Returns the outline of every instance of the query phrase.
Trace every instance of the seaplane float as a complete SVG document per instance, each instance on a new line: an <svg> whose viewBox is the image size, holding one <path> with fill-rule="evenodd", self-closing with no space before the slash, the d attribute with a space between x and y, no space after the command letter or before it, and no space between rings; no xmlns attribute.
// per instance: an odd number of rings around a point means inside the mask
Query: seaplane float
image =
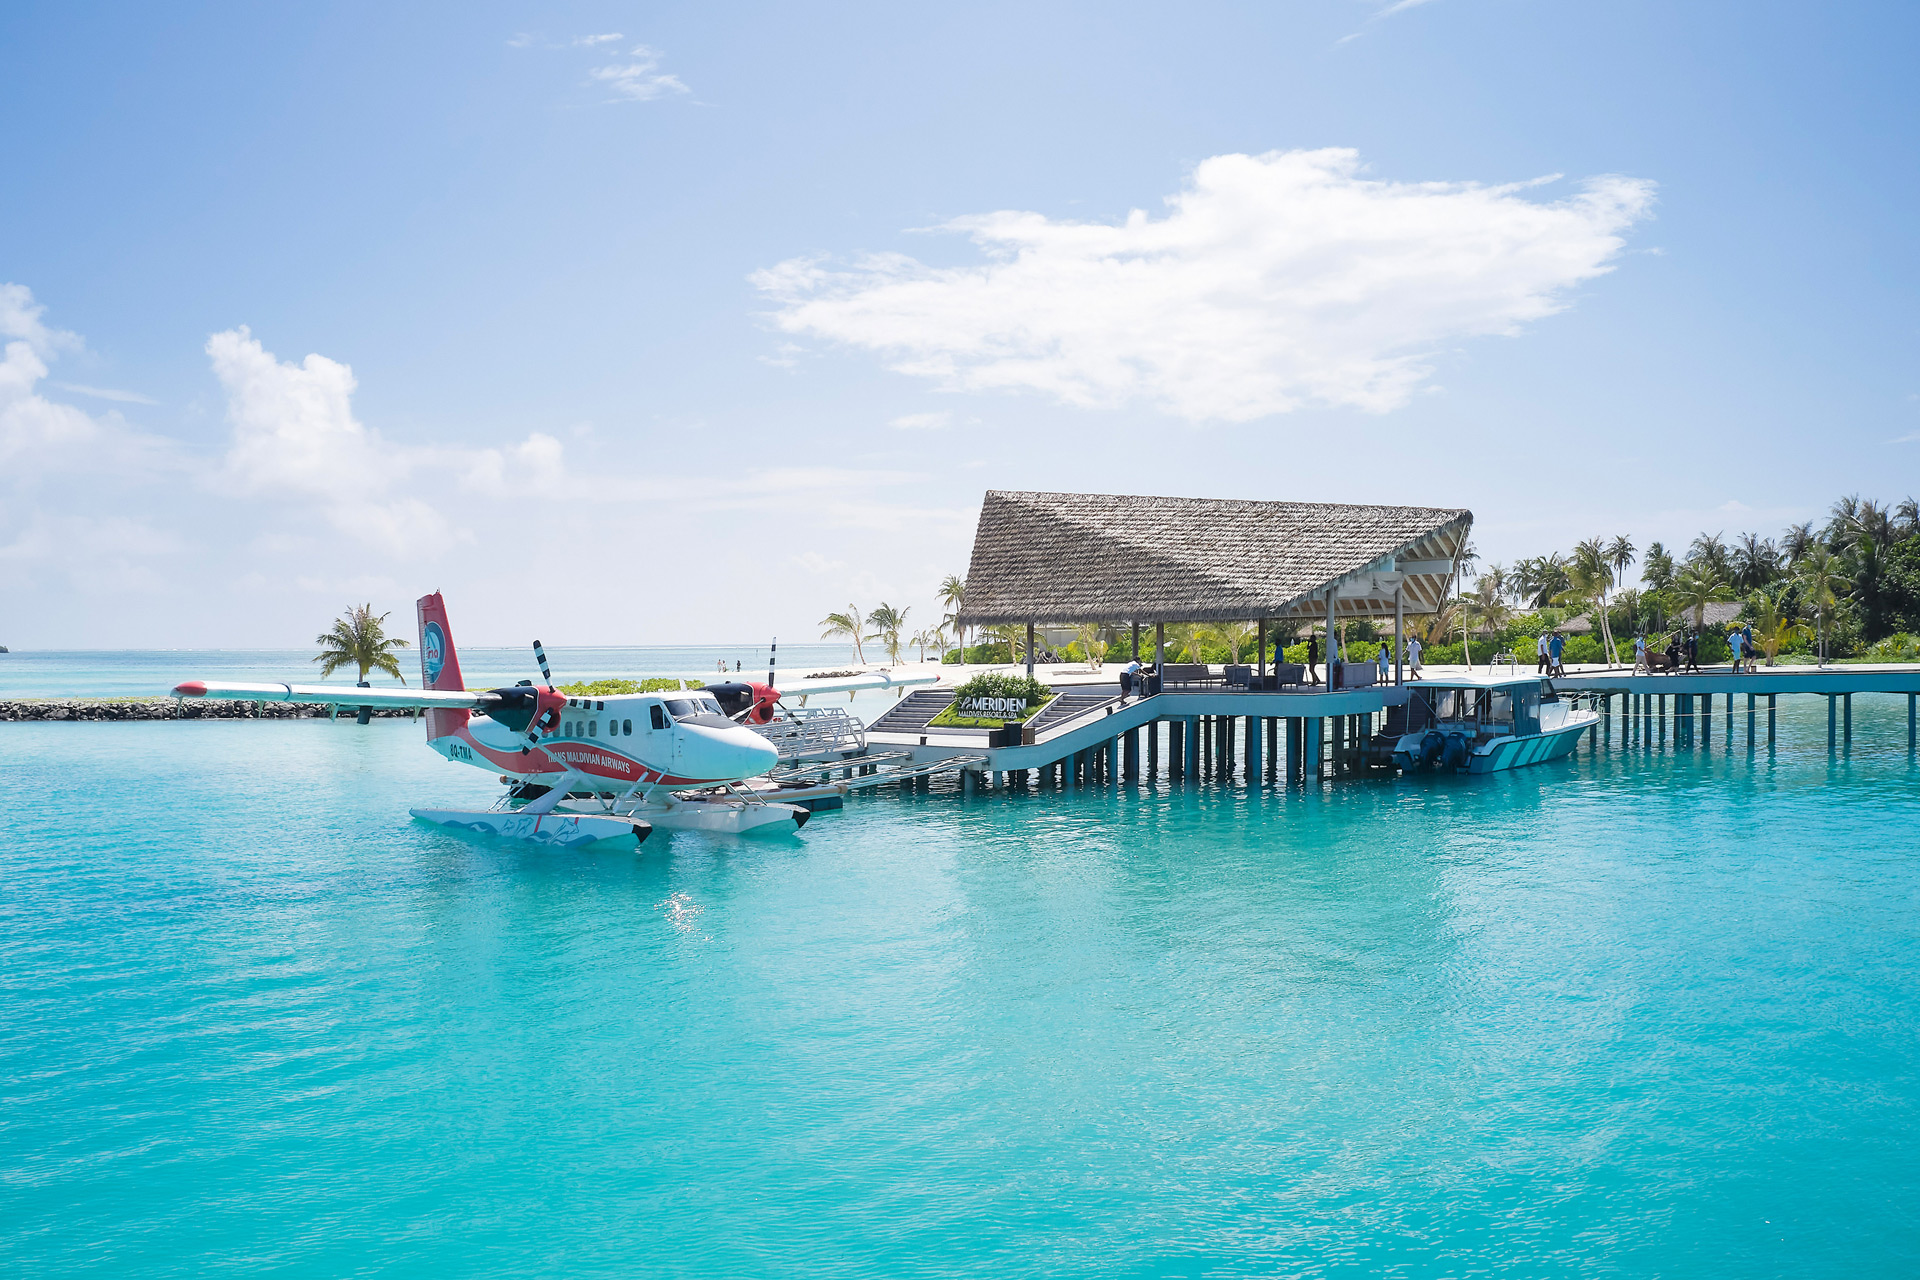
<svg viewBox="0 0 1920 1280"><path fill-rule="evenodd" d="M381 690L365 687L189 681L173 687L177 698L303 703L358 710L363 724L374 708L423 709L428 746L448 760L496 772L506 791L487 811L412 808L412 817L439 826L571 848L618 836L644 841L654 828L740 834L796 832L810 817L809 807L773 799L778 790L745 786L775 768L781 751L754 727L780 723L782 695L770 670L767 682L734 682L678 692L576 697L557 690L542 644L532 645L542 681L484 690L466 690L444 602L438 591L417 601L422 688ZM808 680L788 688L807 695L932 683L936 677L857 672L842 680Z"/></svg>

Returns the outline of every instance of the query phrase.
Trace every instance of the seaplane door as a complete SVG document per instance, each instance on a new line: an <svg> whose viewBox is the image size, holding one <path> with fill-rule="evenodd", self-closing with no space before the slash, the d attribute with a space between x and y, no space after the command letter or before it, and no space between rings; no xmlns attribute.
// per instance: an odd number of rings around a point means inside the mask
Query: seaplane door
<svg viewBox="0 0 1920 1280"><path fill-rule="evenodd" d="M679 738L675 730L675 722L661 703L656 702L648 706L649 759L662 762L655 767L669 766L672 772L678 773L680 749Z"/></svg>

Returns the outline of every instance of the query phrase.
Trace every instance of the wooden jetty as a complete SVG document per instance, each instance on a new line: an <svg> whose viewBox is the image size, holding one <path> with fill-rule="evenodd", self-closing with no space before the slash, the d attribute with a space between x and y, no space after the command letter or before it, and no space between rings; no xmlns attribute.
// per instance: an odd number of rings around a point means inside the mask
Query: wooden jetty
<svg viewBox="0 0 1920 1280"><path fill-rule="evenodd" d="M1843 750L1851 744L1853 732L1853 698L1857 693L1906 695L1909 753L1920 750L1920 665L1858 665L1761 667L1735 675L1729 666L1672 674L1646 674L1625 667L1581 671L1553 679L1555 690L1594 697L1610 734L1617 714L1621 732L1649 742L1668 740L1670 721L1673 741L1678 745L1712 741L1714 699L1722 699L1725 741L1731 743L1737 710L1744 710L1748 745L1756 745L1759 713L1766 713L1765 743L1775 745L1778 701L1782 695L1822 696L1827 699L1828 749Z"/></svg>

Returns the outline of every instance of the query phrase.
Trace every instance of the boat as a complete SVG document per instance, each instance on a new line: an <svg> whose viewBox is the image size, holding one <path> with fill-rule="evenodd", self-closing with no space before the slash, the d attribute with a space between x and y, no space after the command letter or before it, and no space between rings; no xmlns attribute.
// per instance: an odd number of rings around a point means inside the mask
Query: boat
<svg viewBox="0 0 1920 1280"><path fill-rule="evenodd" d="M1580 735L1599 723L1597 711L1581 709L1555 692L1551 681L1533 675L1488 675L1415 680L1406 705L1388 708L1384 731L1374 737L1370 753L1376 763L1397 765L1403 772L1457 772L1483 774L1526 766L1566 756L1575 749Z"/></svg>

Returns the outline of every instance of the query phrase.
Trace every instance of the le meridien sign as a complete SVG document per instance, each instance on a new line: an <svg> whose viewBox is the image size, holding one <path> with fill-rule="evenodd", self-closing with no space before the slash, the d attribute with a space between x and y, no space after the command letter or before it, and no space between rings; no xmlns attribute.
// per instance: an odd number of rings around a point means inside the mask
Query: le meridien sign
<svg viewBox="0 0 1920 1280"><path fill-rule="evenodd" d="M961 713L979 715L1024 716L1029 706L1028 699L1022 698L971 697L959 699L957 710Z"/></svg>

